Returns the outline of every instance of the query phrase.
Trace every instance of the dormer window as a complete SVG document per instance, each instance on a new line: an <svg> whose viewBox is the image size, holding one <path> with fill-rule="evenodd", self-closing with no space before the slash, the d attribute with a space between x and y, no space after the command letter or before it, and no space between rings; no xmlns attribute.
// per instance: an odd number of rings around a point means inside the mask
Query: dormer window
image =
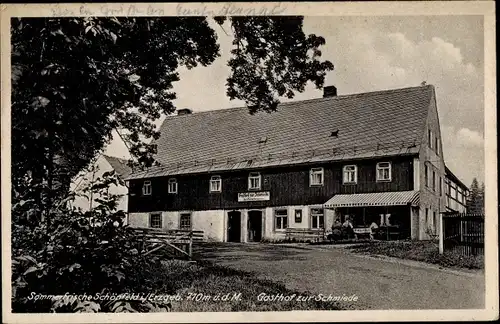
<svg viewBox="0 0 500 324"><path fill-rule="evenodd" d="M356 165L345 165L343 169L343 183L346 184L353 184L357 183L357 169Z"/></svg>
<svg viewBox="0 0 500 324"><path fill-rule="evenodd" d="M144 181L142 189L142 194L146 196L147 195L151 195L152 193L152 188L151 181Z"/></svg>
<svg viewBox="0 0 500 324"><path fill-rule="evenodd" d="M376 180L379 181L391 181L392 177L391 167L391 163L389 162L378 162L376 166Z"/></svg>
<svg viewBox="0 0 500 324"><path fill-rule="evenodd" d="M177 180L174 178L172 178L168 180L168 193L176 194L178 191L178 187Z"/></svg>
<svg viewBox="0 0 500 324"><path fill-rule="evenodd" d="M261 177L260 173L256 172L250 172L248 179L248 189L251 190L260 190L261 188Z"/></svg>
<svg viewBox="0 0 500 324"><path fill-rule="evenodd" d="M324 172L323 168L312 168L310 171L310 186L322 186L324 182Z"/></svg>
<svg viewBox="0 0 500 324"><path fill-rule="evenodd" d="M210 180L210 189L209 187L210 192L221 192L222 183L221 178L221 176L212 176Z"/></svg>

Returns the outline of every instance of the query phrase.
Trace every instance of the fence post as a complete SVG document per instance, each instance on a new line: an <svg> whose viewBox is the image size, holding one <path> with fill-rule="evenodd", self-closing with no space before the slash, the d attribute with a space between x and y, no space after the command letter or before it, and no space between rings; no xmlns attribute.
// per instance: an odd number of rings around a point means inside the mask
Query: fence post
<svg viewBox="0 0 500 324"><path fill-rule="evenodd" d="M193 237L193 233L192 230L189 234L189 243L188 248L189 260L192 260L192 245Z"/></svg>
<svg viewBox="0 0 500 324"><path fill-rule="evenodd" d="M443 221L444 221L443 217L443 213L440 213L439 220L439 253L442 254L444 253L444 230Z"/></svg>

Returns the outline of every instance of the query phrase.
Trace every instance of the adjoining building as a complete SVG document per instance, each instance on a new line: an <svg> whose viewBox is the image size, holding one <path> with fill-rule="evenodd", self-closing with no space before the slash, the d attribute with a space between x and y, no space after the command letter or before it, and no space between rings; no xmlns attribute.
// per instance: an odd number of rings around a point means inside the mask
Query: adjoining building
<svg viewBox="0 0 500 324"><path fill-rule="evenodd" d="M450 208L443 184L449 184L452 173L446 168L443 157L441 134L434 87L429 85L416 87L339 96L335 87L325 87L323 98L280 104L276 112L270 113L261 112L251 115L246 107L195 113L188 109L180 110L178 115L167 117L160 128L161 136L156 142L158 151L156 158L161 165L127 176L129 191L128 211L130 226L170 229L188 229L203 230L207 239L219 241L236 241L245 242L284 238L288 229L304 229L321 231L331 227L335 219L343 222L348 215L356 229L365 229L372 223L397 227L404 237L427 239L438 230L439 214Z"/></svg>
<svg viewBox="0 0 500 324"><path fill-rule="evenodd" d="M469 195L469 189L463 182L459 180L457 176L453 174L451 170L447 166L445 169L445 177L446 199L446 211L452 213L467 213L467 198Z"/></svg>
<svg viewBox="0 0 500 324"><path fill-rule="evenodd" d="M99 196L95 194L91 196L83 191L89 184L101 177L107 172L115 171L119 178L123 180L131 174L132 170L128 165L128 161L120 158L106 155L99 155L95 162L90 166L90 170L85 171L75 177L70 186L71 191L76 193L77 197L71 202L72 206L80 208L84 211L87 211L98 205ZM127 213L128 203L128 188L124 185L111 185L109 188L109 194L122 195L118 203L117 210L121 210Z"/></svg>

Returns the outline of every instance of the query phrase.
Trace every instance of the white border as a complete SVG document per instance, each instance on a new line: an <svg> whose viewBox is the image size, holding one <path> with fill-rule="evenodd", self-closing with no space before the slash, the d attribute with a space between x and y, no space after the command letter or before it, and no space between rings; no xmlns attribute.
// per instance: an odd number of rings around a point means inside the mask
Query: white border
<svg viewBox="0 0 500 324"><path fill-rule="evenodd" d="M0 4L1 40L2 47L1 56L2 75L1 122L2 233L3 301L3 314L5 323L51 323L150 322L177 322L181 323L194 322L272 322L343 321L347 322L362 321L375 321L484 320L498 319L498 263L497 210L496 125L496 83L495 30L494 2L476 1L468 2L446 1L386 2L339 3L313 2L249 3L177 3L95 4ZM485 143L486 233L485 257L487 261L485 272L486 306L485 310L426 310L404 311L400 310L350 311L313 311L231 313L168 313L144 314L10 314L11 279L10 252L10 98L10 17L17 16L27 17L54 16L105 16L109 14L116 16L128 16L169 15L185 14L189 11L193 15L224 15L230 6L234 10L231 15L243 15L264 10L278 14L311 16L318 15L344 16L425 15L484 15L485 74Z"/></svg>

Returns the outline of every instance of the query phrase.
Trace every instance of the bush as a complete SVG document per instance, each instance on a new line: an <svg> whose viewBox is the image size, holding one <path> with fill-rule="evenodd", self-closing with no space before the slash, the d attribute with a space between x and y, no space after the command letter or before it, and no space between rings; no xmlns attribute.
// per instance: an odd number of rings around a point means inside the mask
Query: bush
<svg viewBox="0 0 500 324"><path fill-rule="evenodd" d="M445 267L449 267L473 269L484 269L484 260L483 256L464 256L457 251L446 251L442 254L439 253L439 248L437 243L432 241L399 241L397 242L374 242L367 244L354 246L350 248L355 252L382 255L425 262L439 265Z"/></svg>
<svg viewBox="0 0 500 324"><path fill-rule="evenodd" d="M34 294L53 295L81 295L137 293L149 288L144 284L145 278L137 278L136 269L141 269L160 261L153 258L145 258L141 256L141 251L134 233L124 223L125 215L124 211L116 211L118 196L109 194L107 188L112 184L116 184L120 179L112 172L105 174L90 185L86 190L91 191L98 197L98 205L88 212L71 207L66 203L74 197L70 196L55 202L50 209L45 211L43 221L29 222L20 221L27 219L26 215L34 213L40 207L35 201L22 199L22 195L17 196L17 201L12 208L13 221L12 230L12 312L94 312L155 311L170 309L168 304L141 302L79 300L74 298L67 298L34 300Z"/></svg>

